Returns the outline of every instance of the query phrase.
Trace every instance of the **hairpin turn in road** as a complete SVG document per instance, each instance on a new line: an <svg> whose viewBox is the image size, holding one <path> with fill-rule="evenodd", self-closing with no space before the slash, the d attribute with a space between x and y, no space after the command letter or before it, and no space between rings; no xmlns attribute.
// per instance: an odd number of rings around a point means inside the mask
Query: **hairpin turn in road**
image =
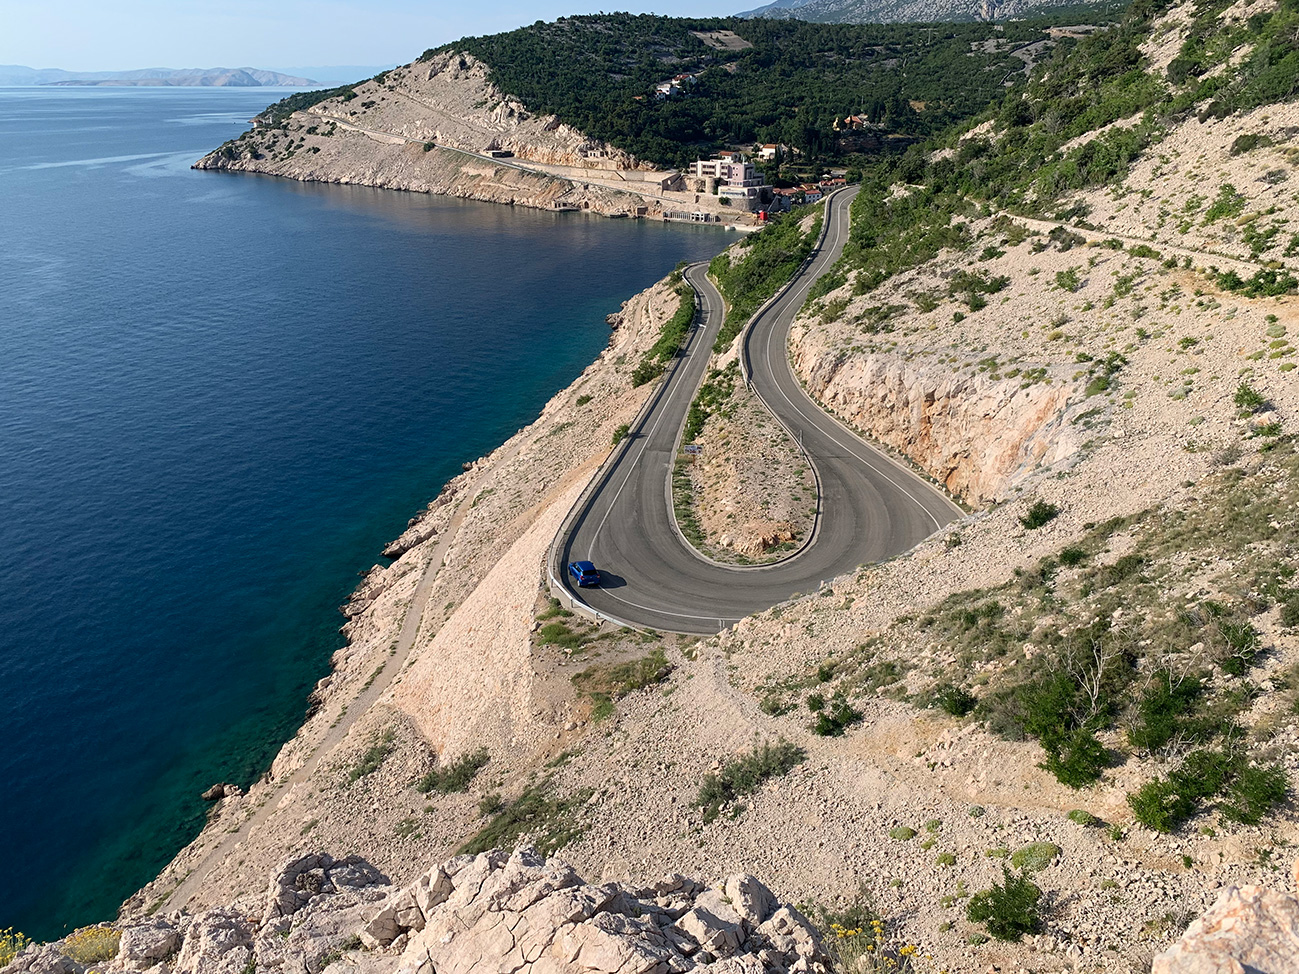
<svg viewBox="0 0 1299 974"><path fill-rule="evenodd" d="M724 302L699 263L684 273L699 299L695 321L681 354L675 359L629 435L606 462L563 527L551 554L551 577L566 587L568 596L605 617L642 628L689 633L711 633L861 566L903 553L961 515L960 509L934 486L868 444L810 399L794 376L787 353L788 331L812 284L838 260L847 237L853 189L834 193L827 201L822 236L812 256L779 295L756 314L742 339L741 366L759 397L801 445L813 467L819 490L817 522L811 537L797 553L777 563L760 566L725 566L705 559L679 534L672 511L670 481L679 437L724 316ZM576 589L564 568L572 561L592 561L602 573L600 587Z"/></svg>

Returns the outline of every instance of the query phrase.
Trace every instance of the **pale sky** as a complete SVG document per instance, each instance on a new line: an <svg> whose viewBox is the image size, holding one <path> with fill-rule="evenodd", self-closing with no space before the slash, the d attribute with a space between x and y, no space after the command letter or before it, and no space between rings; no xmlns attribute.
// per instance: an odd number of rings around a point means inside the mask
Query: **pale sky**
<svg viewBox="0 0 1299 974"><path fill-rule="evenodd" d="M27 0L0 0L0 64L88 71L123 70L148 67L278 67L344 64L384 65L409 62L424 50L466 35L493 33L568 14L620 8L678 16L721 16L760 5L761 0L538 0L528 3L517 0L309 0Z"/></svg>

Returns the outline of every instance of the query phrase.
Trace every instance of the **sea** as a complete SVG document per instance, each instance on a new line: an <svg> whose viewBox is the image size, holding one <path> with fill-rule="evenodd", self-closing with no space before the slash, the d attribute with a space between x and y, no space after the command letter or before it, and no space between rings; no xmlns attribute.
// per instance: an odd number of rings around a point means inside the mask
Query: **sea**
<svg viewBox="0 0 1299 974"><path fill-rule="evenodd" d="M487 453L537 416L546 399L573 380L609 340L606 315L684 260L707 259L733 239L719 229L546 212L415 194L190 170L199 156L245 130L250 117L286 92L264 89L132 89L0 88L0 694L0 828L10 865L0 873L0 923L42 940L106 918L200 831L207 810L199 794L215 781L254 782L304 718L307 694L341 644L339 607L381 550L467 461Z"/></svg>

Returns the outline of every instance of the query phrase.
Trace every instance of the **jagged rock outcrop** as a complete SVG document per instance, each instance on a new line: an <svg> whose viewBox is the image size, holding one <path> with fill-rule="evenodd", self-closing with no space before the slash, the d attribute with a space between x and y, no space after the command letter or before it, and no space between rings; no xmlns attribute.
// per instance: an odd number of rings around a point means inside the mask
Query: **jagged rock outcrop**
<svg viewBox="0 0 1299 974"><path fill-rule="evenodd" d="M150 971L154 974L238 974L249 969L319 974L323 970L375 974L679 974L703 968L716 974L815 974L829 967L816 930L793 907L782 905L756 877L738 873L711 888L680 875L670 874L646 889L584 882L570 866L523 848L512 854L498 850L436 864L409 886L395 887L363 858L310 854L289 859L276 871L262 900L189 914L124 919L117 957L94 965L96 972ZM6 971L16 974L84 974L86 967L63 954L60 943L28 947Z"/></svg>
<svg viewBox="0 0 1299 974"><path fill-rule="evenodd" d="M941 367L926 368L897 356L874 354L846 356L832 346L820 343L820 335L796 328L790 343L793 366L811 394L854 426L912 460L954 494L977 506L1003 497L1036 469L1065 459L1079 451L1083 439L1065 423L1065 413L1076 390L1072 384L1028 384L1019 379L995 379L955 374Z"/></svg>
<svg viewBox="0 0 1299 974"><path fill-rule="evenodd" d="M591 886L568 866L525 849L510 855L500 851L453 859L436 867L410 887L395 893L362 932L362 940L375 948L402 947L398 970L420 974L473 972L626 972L687 972L706 964L716 972L807 971L823 970L828 961L810 924L789 906L780 906L767 888L752 876L736 875L712 890L675 874L646 889L630 889L615 883Z"/></svg>
<svg viewBox="0 0 1299 974"><path fill-rule="evenodd" d="M1288 895L1255 885L1226 888L1209 911L1192 923L1177 943L1154 959L1151 974L1252 974L1257 971L1272 974L1299 971L1299 860L1295 861L1294 872L1295 895Z"/></svg>

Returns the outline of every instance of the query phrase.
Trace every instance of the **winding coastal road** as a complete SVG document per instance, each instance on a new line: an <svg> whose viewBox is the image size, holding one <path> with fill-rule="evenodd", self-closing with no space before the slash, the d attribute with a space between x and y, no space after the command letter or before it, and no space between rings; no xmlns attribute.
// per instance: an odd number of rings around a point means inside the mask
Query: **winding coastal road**
<svg viewBox="0 0 1299 974"><path fill-rule="evenodd" d="M928 482L866 443L808 397L794 375L786 353L789 329L811 285L837 261L848 238L848 207L856 190L842 190L829 197L821 240L812 256L781 294L756 315L743 340L741 365L757 394L802 447L815 472L821 501L812 537L797 553L777 563L760 566L724 566L704 558L681 537L672 514L670 477L687 411L700 384L725 313L723 299L706 276L706 265L692 265L685 274L700 300L695 322L684 346L623 444L612 454L566 524L553 549L551 571L573 600L610 619L644 628L689 633L712 633L795 595L812 592L836 576L905 551L961 515L960 509ZM594 562L603 575L600 588L575 589L563 568L568 562L585 559Z"/></svg>

